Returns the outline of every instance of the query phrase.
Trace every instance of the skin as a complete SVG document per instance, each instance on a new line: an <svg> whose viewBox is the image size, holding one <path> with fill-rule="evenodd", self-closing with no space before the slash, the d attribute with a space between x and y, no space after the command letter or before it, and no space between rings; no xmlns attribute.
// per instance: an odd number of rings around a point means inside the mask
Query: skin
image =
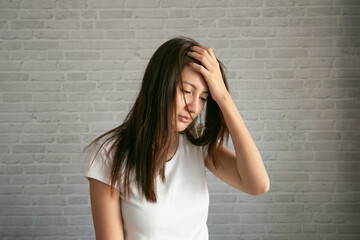
<svg viewBox="0 0 360 240"><path fill-rule="evenodd" d="M203 108L202 98L206 95L204 92L209 91L212 97L218 104L222 112L230 133L234 147L235 153L222 145L218 145L215 150L213 159L208 156L205 160L205 166L215 175L223 181L233 187L251 195L259 195L268 192L270 185L269 177L265 168L260 154L238 111L234 102L226 88L221 75L219 64L211 48L203 46L194 46L189 53L190 56L200 61L204 66L193 63L186 67L182 73L183 80L193 81L192 84L196 86L196 89L188 84L184 84L184 88L177 86L176 106L175 110L176 120L176 129L180 131L186 128L191 121L185 123L183 117L189 117L190 115L194 118L199 115ZM90 179L90 192L91 202L96 239L106 240L115 239L124 239L119 196L119 192L116 190L114 195L110 195L110 186L94 179ZM177 143L170 147L169 156L173 155L177 148ZM188 106L188 110L184 104L183 95L184 93ZM214 160L219 164L216 169L211 161Z"/></svg>
<svg viewBox="0 0 360 240"><path fill-rule="evenodd" d="M201 62L203 66L195 63L190 63L189 66L195 71L201 74L204 78L210 91L212 97L217 103L221 110L229 130L231 136L235 151L234 153L221 144L216 147L213 159L208 156L205 161L205 165L212 173L231 186L251 195L260 195L268 192L270 185L270 181L261 156L255 143L247 129L235 104L230 94L226 88L221 73L219 64L211 48L203 46L194 46L188 54L190 56ZM219 163L219 167L215 168L211 160L214 160Z"/></svg>
<svg viewBox="0 0 360 240"><path fill-rule="evenodd" d="M178 83L176 89L175 106L174 110L175 114L175 125L178 132L185 130L188 126L202 111L209 95L209 90L206 82L202 75L188 66L185 66L182 72L182 85L180 80ZM175 143L172 143L167 154L167 161L170 161L172 157L175 153L177 149L178 145L178 137Z"/></svg>
<svg viewBox="0 0 360 240"><path fill-rule="evenodd" d="M209 90L207 84L205 80L201 74L193 70L189 66L185 66L182 72L182 76L183 84L179 81L177 85L177 91L175 100L175 104L176 126L178 132L185 130L190 123L202 112L208 96L209 96Z"/></svg>

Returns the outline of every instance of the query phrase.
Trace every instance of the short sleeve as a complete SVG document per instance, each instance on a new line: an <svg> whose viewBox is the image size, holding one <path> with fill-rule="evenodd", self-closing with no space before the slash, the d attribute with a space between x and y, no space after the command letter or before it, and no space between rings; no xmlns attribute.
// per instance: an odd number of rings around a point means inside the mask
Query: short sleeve
<svg viewBox="0 0 360 240"><path fill-rule="evenodd" d="M96 153L99 148L94 147L97 150L91 151L92 152L87 155L88 162L84 173L83 176L89 180L89 178L92 178L102 182L106 184L111 185L111 179L110 179L112 163L113 159L108 158L106 152L107 154L108 147L102 146L97 154ZM118 184L114 187L119 190ZM96 145L99 147L101 146Z"/></svg>

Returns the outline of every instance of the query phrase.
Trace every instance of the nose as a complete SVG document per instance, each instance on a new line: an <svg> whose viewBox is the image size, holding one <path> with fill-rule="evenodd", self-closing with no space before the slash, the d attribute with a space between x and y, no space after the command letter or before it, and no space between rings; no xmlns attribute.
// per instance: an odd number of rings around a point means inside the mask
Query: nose
<svg viewBox="0 0 360 240"><path fill-rule="evenodd" d="M188 109L191 114L195 114L196 115L198 114L201 107L200 104L200 100L198 100L194 97L192 97L188 99L187 100Z"/></svg>

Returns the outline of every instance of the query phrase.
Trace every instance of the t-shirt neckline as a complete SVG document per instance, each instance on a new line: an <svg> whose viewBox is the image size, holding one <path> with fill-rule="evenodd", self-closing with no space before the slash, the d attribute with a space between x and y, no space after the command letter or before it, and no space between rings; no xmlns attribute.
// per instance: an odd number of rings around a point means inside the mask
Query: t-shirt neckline
<svg viewBox="0 0 360 240"><path fill-rule="evenodd" d="M177 158L180 153L180 150L182 144L183 144L182 140L183 142L183 134L179 134L179 141L177 149L175 153L171 159L170 160L166 162L166 166L172 165L173 163L174 162L175 162Z"/></svg>

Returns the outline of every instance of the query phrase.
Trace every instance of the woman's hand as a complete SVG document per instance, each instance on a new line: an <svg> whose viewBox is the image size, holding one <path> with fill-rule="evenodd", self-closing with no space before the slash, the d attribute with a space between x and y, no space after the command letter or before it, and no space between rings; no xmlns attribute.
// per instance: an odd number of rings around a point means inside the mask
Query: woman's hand
<svg viewBox="0 0 360 240"><path fill-rule="evenodd" d="M222 99L231 96L227 90L223 80L220 68L220 65L213 52L211 48L203 46L193 46L189 52L188 51L188 56L192 57L202 63L202 66L196 63L190 63L189 66L194 70L202 74L209 88L212 98L219 104Z"/></svg>

